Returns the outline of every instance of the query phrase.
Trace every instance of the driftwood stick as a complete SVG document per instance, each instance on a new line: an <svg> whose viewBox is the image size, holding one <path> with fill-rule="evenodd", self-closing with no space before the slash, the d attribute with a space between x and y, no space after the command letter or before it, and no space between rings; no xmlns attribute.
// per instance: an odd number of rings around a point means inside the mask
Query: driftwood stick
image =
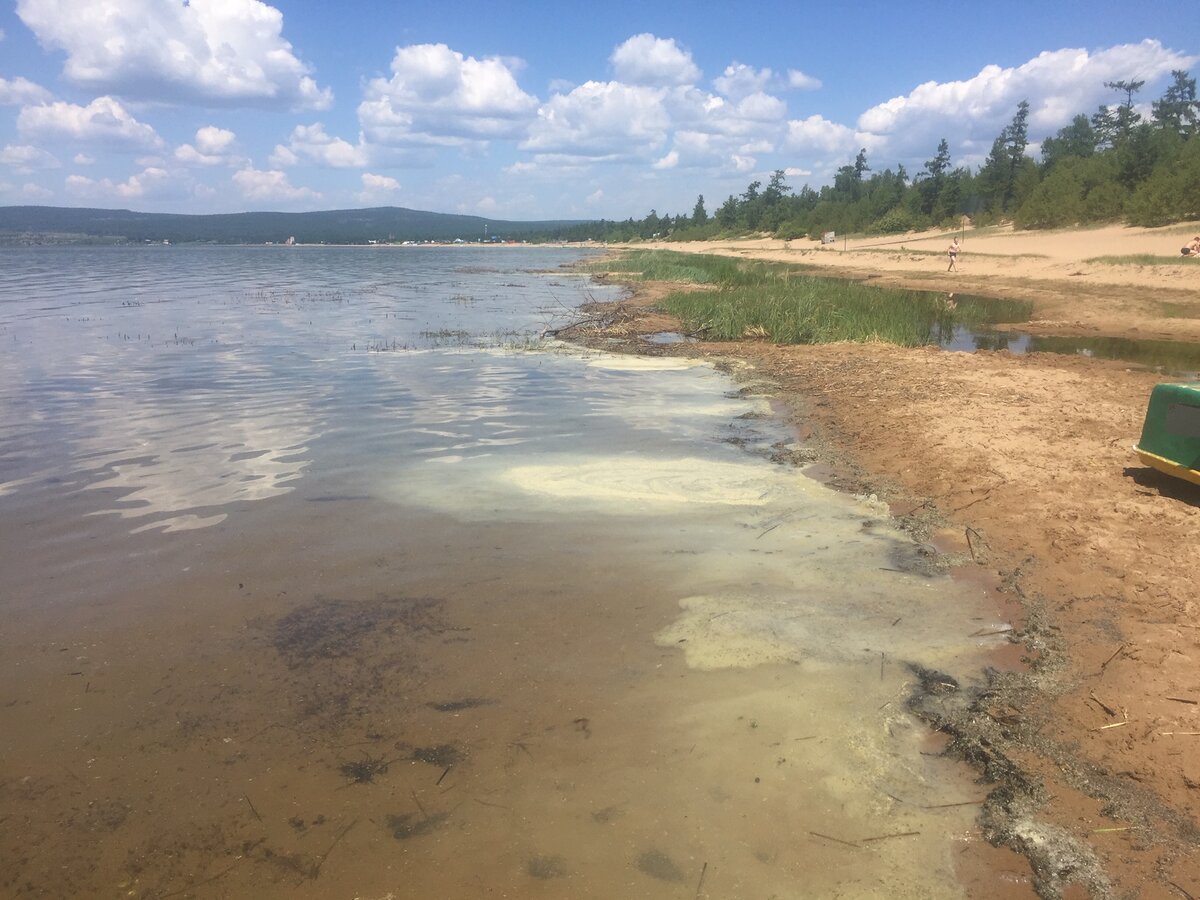
<svg viewBox="0 0 1200 900"><path fill-rule="evenodd" d="M858 849L859 845L856 843L847 841L821 833L814 831L809 831L809 834L814 836L840 844Z"/></svg>

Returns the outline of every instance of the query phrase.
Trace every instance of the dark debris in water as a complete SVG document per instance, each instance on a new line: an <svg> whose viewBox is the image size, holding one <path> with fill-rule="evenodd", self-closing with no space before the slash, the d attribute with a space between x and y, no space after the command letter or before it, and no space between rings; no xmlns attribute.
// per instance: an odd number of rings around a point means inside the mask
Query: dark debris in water
<svg viewBox="0 0 1200 900"><path fill-rule="evenodd" d="M529 875L538 879L546 880L563 877L567 874L563 857L556 855L538 855L530 858L527 863L526 869Z"/></svg>
<svg viewBox="0 0 1200 900"><path fill-rule="evenodd" d="M645 874L662 881L679 883L685 880L684 874L669 856L657 849L651 849L641 854L637 861L637 868Z"/></svg>
<svg viewBox="0 0 1200 900"><path fill-rule="evenodd" d="M448 813L442 812L429 815L419 815L414 813L394 814L388 814L385 819L386 826L396 840L406 840L428 834L444 826L449 818Z"/></svg>
<svg viewBox="0 0 1200 900"><path fill-rule="evenodd" d="M441 768L447 768L457 765L465 759L465 755L462 750L451 744L442 744L434 746L413 748L409 760L423 762Z"/></svg>
<svg viewBox="0 0 1200 900"><path fill-rule="evenodd" d="M359 784L365 784L373 782L376 776L386 774L389 767L389 761L382 757L376 758L364 755L364 759L343 763L339 767L339 772L352 783Z"/></svg>
<svg viewBox="0 0 1200 900"><path fill-rule="evenodd" d="M366 639L378 631L387 634L403 633L413 635L437 634L449 630L439 613L440 602L429 598L386 598L372 602L350 602L337 599L322 599L292 611L275 622L271 635L272 644L290 667L296 668L318 660L345 657L355 654Z"/></svg>
<svg viewBox="0 0 1200 900"><path fill-rule="evenodd" d="M920 681L920 689L926 694L943 695L959 692L960 687L959 682L954 677L942 672L913 663L908 666Z"/></svg>
<svg viewBox="0 0 1200 900"><path fill-rule="evenodd" d="M426 705L439 712L455 712L495 704L495 700L484 698L467 697L462 699L440 702L431 702Z"/></svg>

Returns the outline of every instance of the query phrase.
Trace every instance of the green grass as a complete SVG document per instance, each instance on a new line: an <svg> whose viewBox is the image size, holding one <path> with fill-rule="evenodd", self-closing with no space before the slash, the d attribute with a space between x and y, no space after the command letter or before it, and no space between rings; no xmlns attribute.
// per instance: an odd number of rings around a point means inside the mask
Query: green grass
<svg viewBox="0 0 1200 900"><path fill-rule="evenodd" d="M742 277L741 267L738 260L726 257L658 250L636 250L617 258L590 264L589 270L611 272L644 280L706 284L734 283Z"/></svg>
<svg viewBox="0 0 1200 900"><path fill-rule="evenodd" d="M1188 304L1190 303L1160 302L1161 315L1165 318L1200 318L1200 303Z"/></svg>
<svg viewBox="0 0 1200 900"><path fill-rule="evenodd" d="M1200 265L1200 257L1184 256L1180 254L1169 256L1161 256L1150 254L1132 254L1130 255L1114 255L1089 258L1084 261L1090 264L1115 265Z"/></svg>
<svg viewBox="0 0 1200 900"><path fill-rule="evenodd" d="M620 273L628 277L710 286L717 290L678 290L666 297L660 305L681 319L690 331L704 330L711 339L736 339L746 336L764 336L778 343L813 343L880 340L905 346L924 345L952 332L956 325L974 326L1027 320L1033 307L1027 303L960 296L952 308L943 294L876 287L842 279L814 277L786 264L664 251L636 251L617 259L594 264L593 269Z"/></svg>

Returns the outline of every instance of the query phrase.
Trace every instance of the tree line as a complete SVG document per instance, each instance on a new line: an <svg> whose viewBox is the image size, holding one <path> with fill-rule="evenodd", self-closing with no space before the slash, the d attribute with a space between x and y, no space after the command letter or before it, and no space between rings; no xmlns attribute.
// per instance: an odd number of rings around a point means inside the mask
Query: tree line
<svg viewBox="0 0 1200 900"><path fill-rule="evenodd" d="M606 221L562 229L546 237L626 242L651 239L700 240L723 236L766 233L781 238L818 238L823 232L893 234L939 226L956 227L965 215L978 225L1010 220L1019 228L1046 228L1119 221L1149 226L1200 218L1200 112L1196 82L1187 71L1176 70L1162 97L1152 102L1148 122L1137 112L1135 98L1145 82L1137 79L1104 83L1121 96L1121 103L1101 105L1092 115L1080 114L1041 145L1040 162L1027 155L1029 102L1020 102L1012 119L996 137L985 161L977 170L953 164L948 141L943 138L919 172L910 176L903 165L877 172L870 169L865 148L836 172L832 183L815 190L806 186L793 193L782 170L773 171L766 185L754 180L741 195L731 195L710 214L702 194L690 214L660 216L654 209L642 220Z"/></svg>

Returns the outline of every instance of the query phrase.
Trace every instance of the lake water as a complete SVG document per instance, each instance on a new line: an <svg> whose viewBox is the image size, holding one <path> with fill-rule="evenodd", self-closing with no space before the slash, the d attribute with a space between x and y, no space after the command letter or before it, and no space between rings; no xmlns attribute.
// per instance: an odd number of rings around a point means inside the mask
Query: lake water
<svg viewBox="0 0 1200 900"><path fill-rule="evenodd" d="M913 661L973 680L1004 626L994 594L909 570L917 552L875 504L844 496L773 460L794 441L764 396L705 363L599 355L536 339L582 302L614 294L562 269L582 254L550 248L140 248L0 249L0 893L16 897L962 897L955 861L977 839L972 802L986 791L937 750L905 708Z"/></svg>

